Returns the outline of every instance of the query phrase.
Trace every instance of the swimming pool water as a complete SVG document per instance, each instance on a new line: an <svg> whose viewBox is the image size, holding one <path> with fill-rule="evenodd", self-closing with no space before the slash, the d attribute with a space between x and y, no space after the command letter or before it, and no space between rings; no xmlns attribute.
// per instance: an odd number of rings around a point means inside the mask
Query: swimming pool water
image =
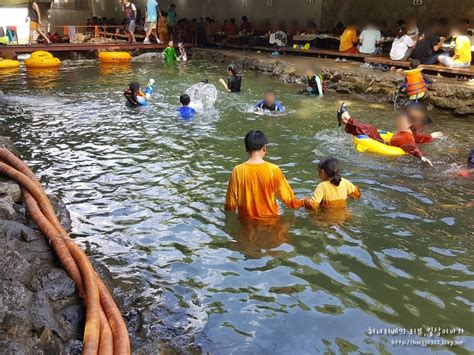
<svg viewBox="0 0 474 355"><path fill-rule="evenodd" d="M425 353L432 351L463 353L474 351L473 328L473 180L455 178L449 171L467 159L474 121L434 112L430 131L443 130L448 137L421 148L436 165L432 169L409 157L392 159L359 154L353 150L351 138L336 127L335 111L341 100L348 102L353 116L390 130L394 111L387 105L335 96L311 98L296 94L298 88L253 72L244 72L243 93L233 96L220 91L215 107L191 121L181 122L176 115L179 94L206 77L215 85L226 69L213 63L192 61L185 65L145 62L123 67L103 67L88 61L66 65L58 72L24 72L1 76L0 134L10 136L49 191L61 194L73 216L74 237L94 260L104 264L133 333L133 348L151 352L163 343L182 352L307 354L320 352ZM262 129L269 137L268 160L280 166L298 196L310 195L318 183L316 164L322 157L333 156L341 160L343 176L362 187L362 200L350 203L347 212L318 214L285 209L279 224L270 227L242 224L235 215L223 213L224 194L232 167L246 159L242 138L249 129ZM392 340L423 339L415 336L371 335L371 329L411 329L431 327L445 329L462 328L465 334L445 338L464 342L455 346L398 346ZM126 108L122 93L132 79L147 83L149 78L156 79L155 101L144 110ZM249 111L268 86L273 88L290 113L280 118L257 116Z"/></svg>

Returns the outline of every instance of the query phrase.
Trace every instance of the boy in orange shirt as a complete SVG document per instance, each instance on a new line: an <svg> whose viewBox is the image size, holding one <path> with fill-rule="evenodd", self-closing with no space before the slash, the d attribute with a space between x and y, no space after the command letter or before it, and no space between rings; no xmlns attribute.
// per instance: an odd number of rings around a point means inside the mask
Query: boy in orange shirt
<svg viewBox="0 0 474 355"><path fill-rule="evenodd" d="M303 205L303 201L296 198L290 186L284 176L279 167L264 160L267 150L266 146L268 142L267 138L263 132L259 131L249 131L245 137L245 146L250 158L244 163L237 166L233 169L228 186L225 203L225 210L232 211L238 210L239 215L244 218L266 220L279 217L279 213L276 198L277 197L287 206L291 208L301 208Z"/></svg>

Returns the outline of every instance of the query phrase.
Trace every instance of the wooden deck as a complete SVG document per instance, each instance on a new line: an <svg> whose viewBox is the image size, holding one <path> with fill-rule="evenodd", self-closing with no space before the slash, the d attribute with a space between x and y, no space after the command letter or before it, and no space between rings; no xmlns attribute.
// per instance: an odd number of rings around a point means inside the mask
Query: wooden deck
<svg viewBox="0 0 474 355"><path fill-rule="evenodd" d="M474 76L474 66L472 65L468 68L452 68L440 65L422 65L424 71L429 72L450 74L467 76L470 77ZM380 56L365 57L365 62L372 64L382 64L399 68L409 68L410 61L394 61L389 58L390 57Z"/></svg>
<svg viewBox="0 0 474 355"><path fill-rule="evenodd" d="M0 46L0 52L18 53L31 53L35 51L62 52L87 51L106 50L162 50L167 47L167 45L154 43L150 44L117 42L117 43L110 42L106 43L87 43L83 44L67 43L44 45L33 45L29 46L25 45L12 45ZM187 49L192 46L187 44L186 44Z"/></svg>

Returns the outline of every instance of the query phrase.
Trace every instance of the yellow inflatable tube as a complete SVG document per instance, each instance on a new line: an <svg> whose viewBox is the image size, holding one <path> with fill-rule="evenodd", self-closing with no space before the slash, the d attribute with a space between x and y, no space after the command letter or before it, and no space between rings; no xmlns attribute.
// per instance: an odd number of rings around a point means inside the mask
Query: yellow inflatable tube
<svg viewBox="0 0 474 355"><path fill-rule="evenodd" d="M98 56L100 61L103 63L128 63L131 59L131 55L127 52L100 52Z"/></svg>
<svg viewBox="0 0 474 355"><path fill-rule="evenodd" d="M43 51L37 51L32 53L32 55L24 62L27 68L54 68L59 67L61 63L59 59L54 57L51 53Z"/></svg>
<svg viewBox="0 0 474 355"><path fill-rule="evenodd" d="M381 155L386 156L395 157L399 157L407 154L404 150L398 147L390 146L389 143L394 133L390 132L379 130L379 133L386 144L382 143L363 135L354 136L353 140L355 145L355 149L359 152L366 153L372 153Z"/></svg>
<svg viewBox="0 0 474 355"><path fill-rule="evenodd" d="M12 69L19 68L20 64L20 62L16 60L4 59L2 60L0 60L0 69Z"/></svg>

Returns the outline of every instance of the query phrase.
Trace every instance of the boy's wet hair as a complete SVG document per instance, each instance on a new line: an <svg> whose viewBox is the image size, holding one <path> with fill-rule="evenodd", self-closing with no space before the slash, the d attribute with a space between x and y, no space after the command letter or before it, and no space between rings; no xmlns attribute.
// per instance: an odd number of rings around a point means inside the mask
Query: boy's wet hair
<svg viewBox="0 0 474 355"><path fill-rule="evenodd" d="M335 158L327 158L319 162L318 166L319 170L322 170L330 179L331 184L336 185L334 186L339 186L342 178L341 178L339 170L339 163L337 159Z"/></svg>
<svg viewBox="0 0 474 355"><path fill-rule="evenodd" d="M265 92L265 96L268 95L274 95L275 97L275 92L274 90L269 88L269 90L268 88Z"/></svg>
<svg viewBox="0 0 474 355"><path fill-rule="evenodd" d="M184 94L180 96L180 103L184 106L188 106L190 104L191 100L189 95L185 94Z"/></svg>
<svg viewBox="0 0 474 355"><path fill-rule="evenodd" d="M421 64L421 62L417 59L412 59L410 62L409 67L410 69L414 69L418 68Z"/></svg>
<svg viewBox="0 0 474 355"><path fill-rule="evenodd" d="M268 140L266 136L262 131L256 130L252 130L247 133L244 140L245 144L246 151L249 153L260 150L268 144Z"/></svg>

